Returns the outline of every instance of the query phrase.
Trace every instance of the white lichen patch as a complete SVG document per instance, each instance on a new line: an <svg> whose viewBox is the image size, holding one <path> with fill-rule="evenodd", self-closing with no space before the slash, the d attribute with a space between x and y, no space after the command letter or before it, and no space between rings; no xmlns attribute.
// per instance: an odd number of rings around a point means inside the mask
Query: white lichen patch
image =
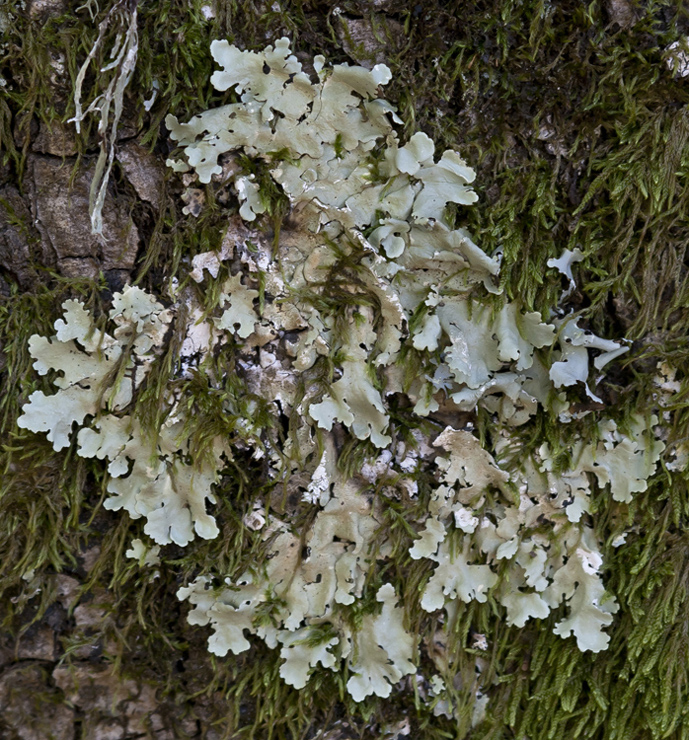
<svg viewBox="0 0 689 740"><path fill-rule="evenodd" d="M419 665L416 636L409 633L403 605L412 599L450 625L461 601L498 603L508 624L521 627L564 607L555 634L575 637L580 650L604 650L617 602L605 592L603 550L594 533L591 498L595 490L624 506L648 486L664 446L654 433L657 417L614 420L601 413L592 438L569 434L567 465L552 456L553 437L522 450L522 440L538 429L577 424L574 402L593 394L605 366L629 349L623 342L596 337L558 306L546 317L499 295L500 258L486 254L456 222L475 200L473 171L454 150L439 151L422 131L401 142L395 108L379 96L391 77L387 67L329 66L317 56L312 79L283 38L261 52L242 51L224 41L212 42L212 54L222 68L211 79L218 91L233 89L238 102L200 113L185 124L170 116L166 122L180 149L169 165L206 185L219 179L237 201L219 250L195 255L185 266L194 282L169 293L170 309L137 287L115 295L107 322L99 329L81 302L67 301L52 338L32 336L29 347L39 374L50 375L56 393L33 392L18 424L46 434L57 451L75 443L76 454L105 462L108 474L106 509L126 511L159 546L220 535L214 512L220 475L237 452L264 465L260 492L233 520L267 555L233 573L205 573L177 593L193 605L188 621L213 628L208 648L218 656L245 652L255 639L280 652L282 680L302 689L316 670L348 671L347 689L356 702L372 695L384 697ZM433 571L419 593L392 579L393 540L384 529L386 508L412 501L428 508L406 522L410 558L431 563ZM192 403L179 392L180 381L202 379L219 398L237 436L213 436L204 455L196 455L188 434L196 422ZM135 403L144 379L168 347L179 347L161 403L165 420L155 432L146 428ZM277 192L290 214L273 239L272 201ZM550 262L573 284L572 264L582 257L576 250ZM243 385L239 402L222 392L226 379ZM673 379L657 381L659 413ZM129 555L145 564L150 552L134 541ZM271 487L295 503L275 510ZM441 712L452 712L437 681L433 685ZM488 700L483 692L474 714L478 722ZM351 461L364 448L369 459ZM485 424L474 432L477 411Z"/></svg>
<svg viewBox="0 0 689 740"><path fill-rule="evenodd" d="M33 365L41 375L54 370L63 373L52 380L58 391L49 397L40 391L33 392L18 422L18 426L35 431L44 431L56 450L69 446L74 439L78 442L77 454L85 458L97 458L108 462L109 482L106 490L113 495L105 501L105 508L116 510L123 508L135 519L143 516L148 520L143 530L159 544L176 543L184 546L196 535L212 539L218 532L214 519L206 511L206 501L215 501L211 488L223 466L224 443L218 439L213 460L189 464L188 440L182 434L184 424L171 415L161 429L157 441L144 433L138 420L126 412L132 403L134 390L142 383L154 360L162 351L173 314L140 288L129 287L114 296L109 318L112 334L96 328L91 316L78 301L65 301L63 318L55 322L56 335L49 340L38 336L31 337L29 351L36 361Z"/></svg>
<svg viewBox="0 0 689 740"><path fill-rule="evenodd" d="M156 545L149 548L139 537L132 540L131 547L125 553L125 557L137 560L142 567L154 567L160 565L160 546Z"/></svg>
<svg viewBox="0 0 689 740"><path fill-rule="evenodd" d="M18 421L19 426L35 432L44 431L56 451L69 446L73 424L81 426L87 417L93 417L106 410L119 411L131 402L134 388L141 383L156 352L160 350L171 315L154 298L138 288L128 288L121 294L115 294L110 318L115 327L112 335L97 329L90 314L79 301L69 300L63 304L64 318L55 322L56 335L49 339L35 335L30 338L29 352L35 360L34 367L40 375L47 375L51 370L61 373L52 380L59 391L48 397L41 391L33 392ZM129 353L124 354L125 345Z"/></svg>

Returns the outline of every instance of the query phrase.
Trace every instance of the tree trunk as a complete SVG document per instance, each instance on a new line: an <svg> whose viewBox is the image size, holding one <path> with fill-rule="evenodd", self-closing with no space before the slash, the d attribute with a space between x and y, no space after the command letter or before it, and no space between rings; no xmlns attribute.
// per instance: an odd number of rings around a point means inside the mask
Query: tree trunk
<svg viewBox="0 0 689 740"><path fill-rule="evenodd" d="M682 3L610 0L583 5L576 0L394 3L387 0L334 2L134 1L28 0L0 5L0 319L3 429L0 558L3 630L0 645L0 736L13 740L106 740L247 737L389 738L635 738L686 737L689 642L686 629L689 494L685 467L688 292L687 288L689 89L689 13ZM603 552L602 580L620 606L608 628L609 650L586 653L553 632L559 613L510 627L498 602L462 604L449 638L438 612L411 611L404 626L417 642L419 675L442 674L451 696L447 704L436 700L428 684L406 676L387 697L355 702L345 689L347 676L316 668L305 690L290 689L280 678L277 652L257 641L242 655L217 658L207 651L208 629L187 623L190 606L176 592L221 562L235 580L264 550L258 535L207 548L204 540L166 546L160 567L126 555L143 522L103 507L109 478L103 459L79 457L75 445L59 451L17 422L32 391L54 389L38 372L28 348L31 335L52 336L66 299L78 298L102 326L115 294L134 283L171 306L169 285L187 280L194 256L221 249L228 229L245 229L245 240L289 239L298 217L284 203L252 224L241 223L235 191L214 180L208 186L165 165L176 145L163 121L171 113L181 121L239 98L213 90L210 41L225 38L242 49L258 50L286 35L305 70L320 53L331 63L389 66L393 78L385 93L403 120L404 139L421 130L436 141L436 153L456 149L476 172L477 206L452 213L487 255L502 255L499 282L504 297L550 321L566 287L566 311L582 311L584 329L611 340L629 339L630 351L605 369L606 377L587 396L581 383L570 397L577 433L597 444L598 420L660 414L660 438L666 449L659 469L623 503L598 478L587 514ZM98 115L86 115L78 133L74 123L76 78L91 49L97 49L83 81L83 108L103 93L116 71L102 71L135 9L139 51L115 134L98 132ZM217 515L224 533L252 516L302 516L283 489L259 500L250 489L270 463L237 455L233 500ZM428 421L491 436L490 414L442 406ZM115 151L102 210L102 235L93 235L91 190L100 154ZM406 558L385 573L421 593L432 570ZM422 528L400 505L389 537L407 552ZM549 442L556 416L533 419L525 449ZM566 280L548 264L577 248L583 257ZM341 456L357 447L357 440L343 426L332 436ZM374 594L353 620L381 611ZM563 461L575 444L565 436L558 441ZM485 717L475 709L480 696L488 696ZM290 421L283 413L280 435L287 440ZM239 541L248 550L237 555L230 543ZM300 518L303 533L314 521Z"/></svg>

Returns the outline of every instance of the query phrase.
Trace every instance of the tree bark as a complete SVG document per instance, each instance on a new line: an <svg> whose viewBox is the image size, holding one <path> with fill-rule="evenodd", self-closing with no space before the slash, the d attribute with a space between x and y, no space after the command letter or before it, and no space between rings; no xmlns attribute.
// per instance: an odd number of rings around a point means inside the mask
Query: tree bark
<svg viewBox="0 0 689 740"><path fill-rule="evenodd" d="M48 335L65 299L79 295L95 313L106 311L113 294L135 280L155 293L172 275L182 277L184 258L220 245L224 216L182 202L183 179L164 164L173 147L162 121L169 112L185 120L221 101L210 85L210 40L226 36L241 48L259 48L287 33L303 62L320 52L335 62L390 65L395 78L387 97L397 103L408 133L421 129L459 151L478 172L481 200L468 224L486 252L503 252L503 288L533 310L554 306L562 285L545 263L572 246L586 254L573 304L586 311L592 330L635 340L630 361L610 373L611 380L598 390L606 407L637 403L642 414L651 408L643 393L658 362L667 361L682 373L687 358L687 162L689 83L667 46L689 32L688 12L678 3L593 2L439 2L256 3L139 1L139 57L115 140L116 158L103 206L103 237L93 235L88 200L100 144L93 120L78 135L72 122L75 79L110 5L61 0L29 0L26 6L0 5L0 225L0 278L4 445L0 537L3 634L0 643L0 735L11 740L110 740L245 737L393 738L415 737L541 737L536 714L557 717L553 737L579 731L585 738L663 738L686 731L687 671L685 522L689 509L685 475L679 471L668 485L657 477L629 510L601 502L601 521L628 517L632 530L625 555L612 560L606 580L620 600L609 653L580 657L568 641L550 642L552 624L511 632L496 626L494 662L502 682L490 689L491 707L486 723L465 731L468 722L432 716L412 689L364 710L336 696L279 694L270 682L237 688L253 662L267 660L265 649L218 665L206 650L206 633L187 624L175 574L135 572L123 565L130 520L102 508L104 473L16 428L16 418L38 380L26 350L30 334ZM688 421L681 389L668 443L683 439ZM95 63L86 77L88 95L98 95L100 80ZM652 613L657 621L644 632L644 613ZM581 410L600 410L583 398ZM478 619L469 634L484 634Z"/></svg>

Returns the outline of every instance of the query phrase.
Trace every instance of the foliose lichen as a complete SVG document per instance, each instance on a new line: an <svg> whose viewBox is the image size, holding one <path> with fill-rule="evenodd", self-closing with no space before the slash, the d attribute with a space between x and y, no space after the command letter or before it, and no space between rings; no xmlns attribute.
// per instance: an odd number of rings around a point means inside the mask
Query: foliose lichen
<svg viewBox="0 0 689 740"><path fill-rule="evenodd" d="M33 393L18 424L45 433L57 450L76 442L78 455L108 461L108 507L146 520L144 531L158 546L218 536L214 487L228 462L249 450L274 482L297 489L304 517L269 514L260 501L244 519L264 542L264 560L242 573L205 573L178 591L179 598L191 602L190 623L213 627L208 649L220 656L249 649L249 634L280 650L282 679L300 689L316 670L349 671L347 689L356 702L372 694L385 698L403 677L418 672L418 646L400 605L413 600L451 626L462 603L496 601L509 624L520 627L565 606L553 630L564 638L573 635L580 650L603 651L617 605L601 579L603 560L589 504L593 484L608 489L613 500L628 504L654 471L663 447L654 430L658 418L635 415L626 426L602 416L587 438L576 434L576 423L590 411L577 409L569 392L579 388L598 404L591 376L628 349L623 343L592 335L562 303L546 317L500 295L500 257L487 255L456 221L477 198L471 186L475 173L453 149L436 155L434 142L420 131L401 144L396 110L379 93L391 77L387 67L329 66L318 56L307 72L284 37L261 52L242 51L222 40L210 46L221 69L211 79L217 90L234 90L238 101L200 114L183 124L171 115L165 121L180 152L168 162L178 172L193 172L203 184L220 177L234 188L241 218L252 230L230 222L220 251L197 254L189 266L190 282L173 286L161 301L135 286L115 295L106 330L98 328L82 303L67 300L53 338L31 337L30 350L39 374L54 372L55 394ZM274 423L262 425L253 400L235 417L235 437L215 436L203 452L192 448L189 432L195 421L177 380L205 374L211 387L220 383L207 360L230 353L251 397L265 402ZM383 527L385 509L396 503L427 496L425 514L406 523L417 533L407 550L410 560L428 560L430 577L418 596L385 569L392 547ZM150 370L173 340L179 349L161 405L166 419L153 433L138 415L136 397ZM568 430L570 453L564 464L545 440L526 446L523 431L545 416ZM269 219L273 208L265 182L289 202L289 217L278 231ZM343 458L347 439L368 452L365 464L352 471ZM565 253L556 265L571 280L574 255ZM145 565L149 547L136 540L130 552ZM476 415L489 420L488 433L476 434ZM286 417L290 431L282 437L273 431ZM432 491L419 491L421 475L433 481ZM434 693L442 698L442 681L435 676Z"/></svg>

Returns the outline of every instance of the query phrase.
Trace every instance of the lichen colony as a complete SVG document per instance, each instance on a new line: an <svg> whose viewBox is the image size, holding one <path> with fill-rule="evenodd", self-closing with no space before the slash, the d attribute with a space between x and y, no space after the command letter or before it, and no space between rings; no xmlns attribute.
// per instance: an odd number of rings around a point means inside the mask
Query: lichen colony
<svg viewBox="0 0 689 740"><path fill-rule="evenodd" d="M215 40L210 49L220 68L210 80L218 91L234 90L236 102L198 114L185 124L170 115L166 123L179 149L169 166L204 185L215 179L232 185L240 215L229 222L221 250L197 254L188 266L189 280L171 284L168 294L156 297L131 285L115 296L108 318L99 325L79 301L69 300L51 338L32 336L30 348L38 373L54 376L55 394L33 393L19 426L47 434L56 451L75 443L77 454L107 462L107 507L145 520L143 533L160 546L218 537L215 487L230 460L249 451L263 466L269 483L299 492L298 517L271 512L267 500L256 500L243 522L263 544L264 559L242 573L204 573L178 591L192 606L189 622L213 627L208 648L218 656L246 651L257 638L281 653L281 678L300 689L315 670L348 671L347 691L357 702L372 694L386 698L401 679L418 671L420 646L404 615L411 600L449 626L465 603L493 599L507 623L520 627L558 611L554 632L589 651L605 650L617 605L601 579L603 561L589 502L594 486L623 504L645 489L663 448L653 414L620 420L605 412L583 437L575 429L591 413L574 402L580 393L600 406L595 390L604 367L628 349L624 342L601 338L586 330L567 306L567 292L547 317L502 298L499 255L486 255L461 226L463 209L475 202L474 172L455 150L436 152L432 139L417 131L402 145L395 108L380 96L391 75L387 67L328 66L322 56L302 66L284 37L261 52L244 51ZM233 439L219 435L197 450L190 441L195 418L177 380L202 376L212 389L222 384L210 361L222 353L235 357L235 371L245 384L246 398L227 402L225 413L236 419ZM385 529L387 508L426 501L423 516L406 517L405 559L428 563L428 577L417 594L387 566L401 555ZM138 412L137 395L171 341L179 349L163 394L164 422L152 431ZM546 437L528 444L545 420L569 439L566 456ZM554 265L571 280L576 254L567 251ZM365 461L353 470L344 451L359 450ZM278 229L272 199L279 198L286 215ZM443 681L427 675L439 697ZM211 311L201 294L215 296Z"/></svg>

